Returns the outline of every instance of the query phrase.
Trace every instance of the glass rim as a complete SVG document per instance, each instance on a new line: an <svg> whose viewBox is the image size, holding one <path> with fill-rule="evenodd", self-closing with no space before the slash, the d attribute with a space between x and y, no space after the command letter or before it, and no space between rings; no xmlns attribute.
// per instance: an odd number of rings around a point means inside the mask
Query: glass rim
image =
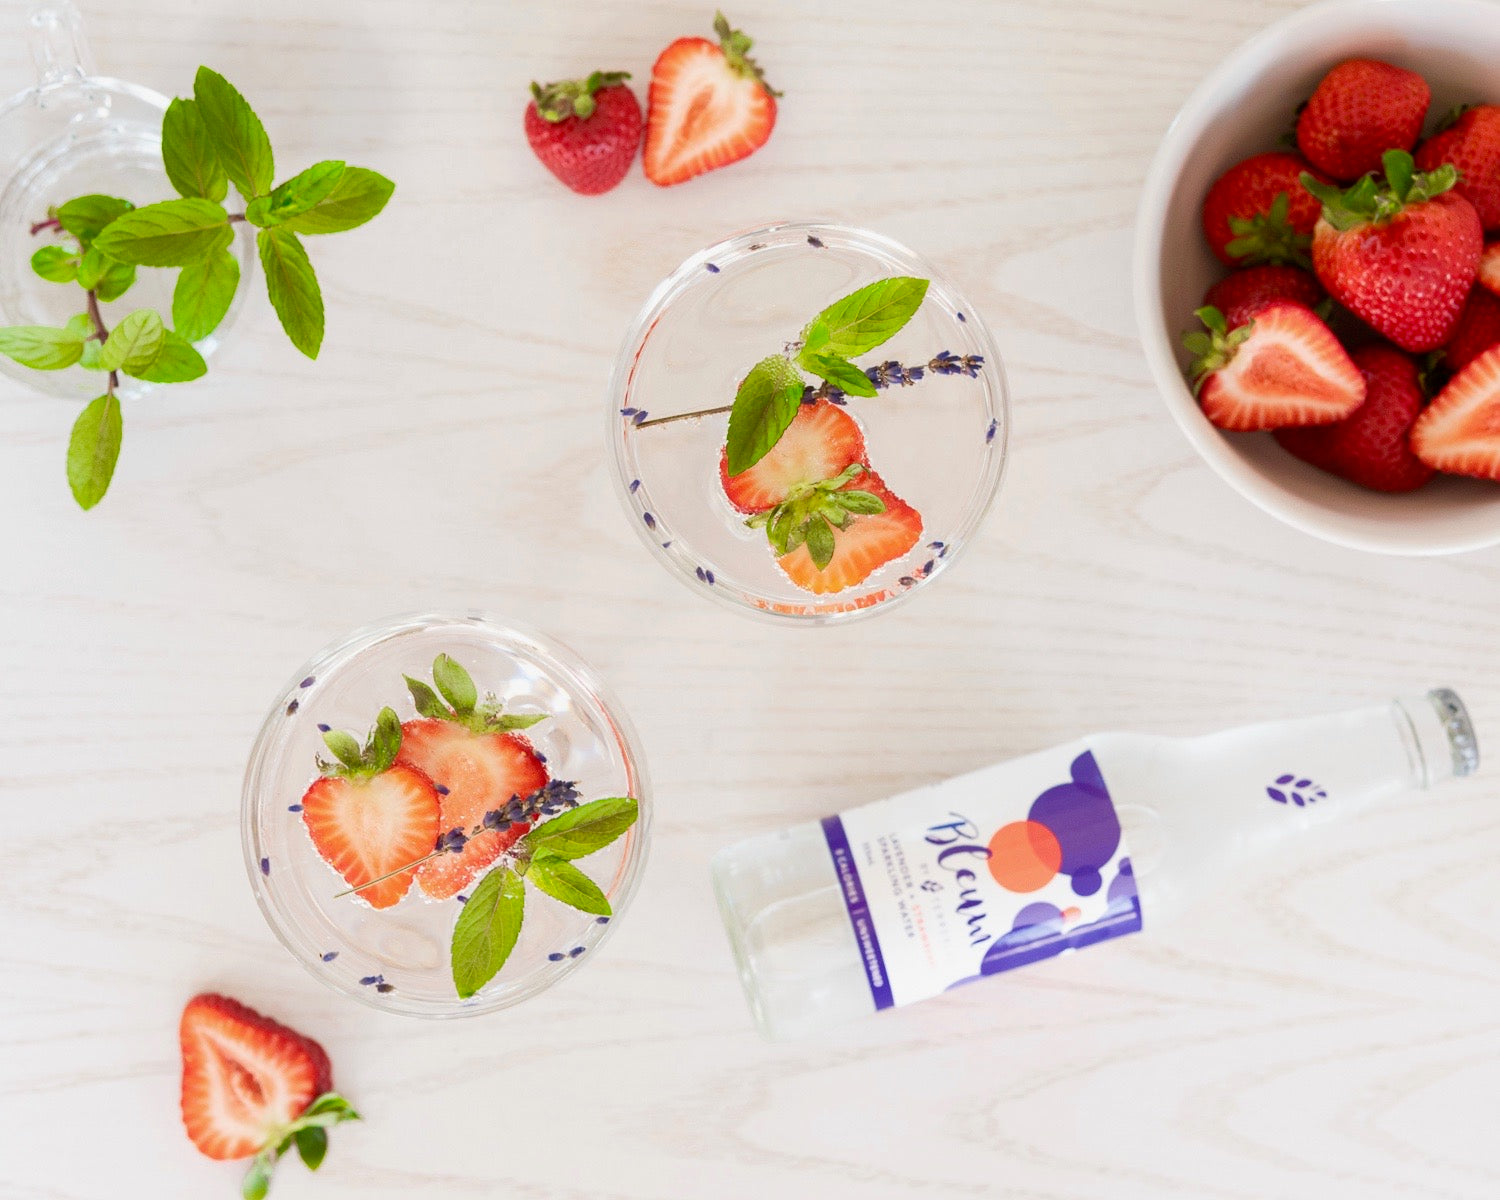
<svg viewBox="0 0 1500 1200"><path fill-rule="evenodd" d="M1010 402L1004 363L988 323L946 273L908 246L882 233L837 220L808 218L775 221L733 233L688 256L656 285L627 330L613 364L605 395L606 434L617 496L632 528L654 558L689 590L735 612L780 625L817 626L863 620L901 605L960 560L998 497L1009 462ZM811 237L820 231L852 236L915 264L949 294L962 302L966 328L983 347L993 404L997 428L984 472L980 476L956 529L948 534L940 568L871 604L821 607L810 595L806 611L792 611L751 600L721 586L704 586L698 567L686 554L663 547L655 529L645 523L644 514L656 512L642 497L649 498L649 482L645 481L632 493L633 476L627 461L624 424L620 417L644 343L660 317L693 280L701 280L706 265L745 245L789 234Z"/></svg>
<svg viewBox="0 0 1500 1200"><path fill-rule="evenodd" d="M322 647L302 664L278 693L258 731L247 760L240 797L240 838L245 870L260 913L276 939L306 971L331 991L388 1014L438 1020L476 1017L514 1007L570 977L593 953L555 963L505 996L454 998L448 1003L409 1002L399 993L380 997L366 987L351 988L317 968L317 951L296 943L280 910L284 903L276 887L261 870L256 825L271 792L262 774L288 735L285 704L303 693L302 680L348 665L359 652L393 636L445 624L469 624L530 643L540 652L548 671L574 685L603 712L614 731L632 797L638 801L638 818L629 832L618 888L611 896L612 915L591 944L595 950L611 938L638 890L648 856L653 810L649 779L636 732L614 694L588 663L571 648L533 628L479 609L404 612L360 627ZM299 885L294 892L303 896L306 890Z"/></svg>

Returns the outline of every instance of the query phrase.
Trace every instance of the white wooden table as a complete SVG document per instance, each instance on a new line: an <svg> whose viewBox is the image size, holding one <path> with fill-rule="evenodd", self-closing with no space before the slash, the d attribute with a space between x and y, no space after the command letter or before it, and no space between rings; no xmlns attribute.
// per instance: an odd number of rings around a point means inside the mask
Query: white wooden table
<svg viewBox="0 0 1500 1200"><path fill-rule="evenodd" d="M288 1163L275 1184L279 1200L522 1197L532 1200L1025 1197L1029 1200L1443 1200L1500 1195L1500 814L1494 773L1338 828L1237 880L1168 936L1127 939L872 1021L821 1044L773 1047L752 1031L707 886L707 859L726 842L1104 727L1188 732L1354 704L1436 682L1460 688L1500 752L1499 553L1410 562L1333 549L1274 523L1224 487L1184 444L1156 396L1134 336L1126 268L1136 188L1169 117L1210 66L1292 0L865 1L856 17L795 0L732 7L785 100L773 141L749 162L664 192L636 173L606 198L574 198L534 163L519 130L527 81L629 67L642 91L655 53L677 34L708 32L709 5L625 2L90 0L84 5L101 71L179 93L204 61L236 80L265 117L284 163L344 154L396 178L397 198L378 223L316 247L331 316L320 363L297 356L258 297L208 380L134 405L114 493L91 515L75 511L61 476L71 406L0 386L0 1196L38 1200L233 1197L239 1172L197 1156L178 1127L176 1017L190 993L221 988L321 1038L368 1123L339 1130L320 1178ZM485 1020L440 1025L378 1014L322 990L270 935L241 873L237 817L241 767L264 709L297 661L344 630L399 610L483 605L558 634L606 673L640 728L656 787L657 835L643 890L607 951L543 1002ZM622 330L659 277L704 243L765 218L823 213L887 232L933 258L966 289L996 330L1015 395L1012 463L1001 501L966 562L905 609L854 627L809 633L758 624L694 598L645 555L613 498L599 434L603 387ZM27 83L21 2L0 2L0 92ZM839 705L804 713L799 693L841 686Z"/></svg>

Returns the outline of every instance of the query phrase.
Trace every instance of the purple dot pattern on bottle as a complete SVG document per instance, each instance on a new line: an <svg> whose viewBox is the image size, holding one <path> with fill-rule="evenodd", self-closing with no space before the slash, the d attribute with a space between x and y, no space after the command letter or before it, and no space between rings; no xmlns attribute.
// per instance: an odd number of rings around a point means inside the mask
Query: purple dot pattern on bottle
<svg viewBox="0 0 1500 1200"><path fill-rule="evenodd" d="M1309 778L1287 773L1277 777L1272 785L1268 785L1265 790L1268 797L1277 803L1304 807L1328 798L1326 791Z"/></svg>

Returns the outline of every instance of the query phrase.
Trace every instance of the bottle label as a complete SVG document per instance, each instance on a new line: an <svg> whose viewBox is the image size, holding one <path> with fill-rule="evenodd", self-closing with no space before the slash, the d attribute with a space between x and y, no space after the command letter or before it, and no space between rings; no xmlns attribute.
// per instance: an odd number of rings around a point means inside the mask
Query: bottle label
<svg viewBox="0 0 1500 1200"><path fill-rule="evenodd" d="M877 1009L910 1003L977 979L1142 928L1142 917L1131 865L1112 797L1092 752L1083 742L1027 756L826 818L822 824Z"/></svg>

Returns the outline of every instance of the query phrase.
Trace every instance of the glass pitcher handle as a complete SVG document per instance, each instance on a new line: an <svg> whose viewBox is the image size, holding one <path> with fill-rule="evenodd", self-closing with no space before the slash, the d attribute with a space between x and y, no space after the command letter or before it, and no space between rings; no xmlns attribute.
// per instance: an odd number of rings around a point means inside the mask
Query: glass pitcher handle
<svg viewBox="0 0 1500 1200"><path fill-rule="evenodd" d="M55 0L34 6L29 15L29 44L40 88L82 79L93 74L93 65L81 16L70 0Z"/></svg>

